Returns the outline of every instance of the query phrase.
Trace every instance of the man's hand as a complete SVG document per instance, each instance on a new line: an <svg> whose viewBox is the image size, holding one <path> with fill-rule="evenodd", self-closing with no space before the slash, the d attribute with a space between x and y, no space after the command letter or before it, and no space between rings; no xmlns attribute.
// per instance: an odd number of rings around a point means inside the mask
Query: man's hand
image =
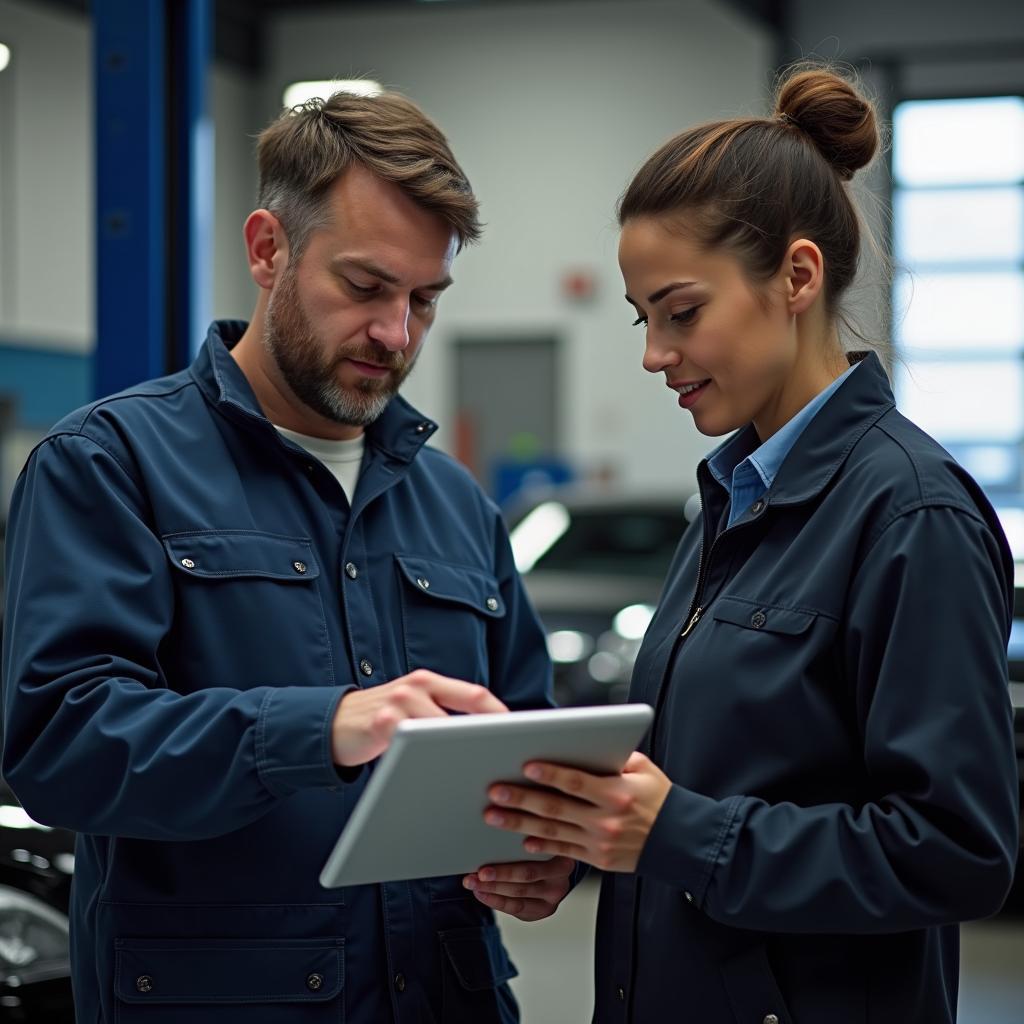
<svg viewBox="0 0 1024 1024"><path fill-rule="evenodd" d="M533 763L525 765L524 774L547 789L533 789L506 783L494 784L487 792L492 804L484 811L487 824L526 835L523 847L530 853L568 856L611 872L634 872L652 826L672 786L668 777L644 755L634 751L619 775L604 777L553 764Z"/></svg>
<svg viewBox="0 0 1024 1024"><path fill-rule="evenodd" d="M484 686L456 680L421 669L387 683L347 693L339 703L332 725L332 755L335 763L344 766L355 766L376 758L386 749L399 722L407 718L444 717L449 710L470 713L490 713L507 712L508 708Z"/></svg>
<svg viewBox="0 0 1024 1024"><path fill-rule="evenodd" d="M492 909L509 914L523 921L534 921L550 917L569 891L571 875L576 863L567 857L556 857L547 861L510 863L483 867L475 873L464 876L463 885L472 891L477 899Z"/></svg>

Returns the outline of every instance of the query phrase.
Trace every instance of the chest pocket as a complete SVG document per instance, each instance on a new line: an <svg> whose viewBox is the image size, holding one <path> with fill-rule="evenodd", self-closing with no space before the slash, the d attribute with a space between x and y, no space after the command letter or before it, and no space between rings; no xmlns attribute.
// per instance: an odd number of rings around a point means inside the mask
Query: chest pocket
<svg viewBox="0 0 1024 1024"><path fill-rule="evenodd" d="M817 616L815 612L780 607L739 598L723 597L713 606L713 618L718 621L727 623L757 632L790 636L799 636L808 630Z"/></svg>
<svg viewBox="0 0 1024 1024"><path fill-rule="evenodd" d="M816 654L811 638L812 627L818 618L817 613L808 610L788 608L736 597L721 597L711 607L714 624L713 634L706 637L728 677L743 676L763 699L771 689L774 681L778 683L800 677Z"/></svg>
<svg viewBox="0 0 1024 1024"><path fill-rule="evenodd" d="M184 689L211 683L243 689L258 685L329 685L334 681L326 623L318 583L322 571L310 541L306 538L243 530L193 531L165 535L162 540L172 571L176 600L172 633L160 660L176 670Z"/></svg>
<svg viewBox="0 0 1024 1024"><path fill-rule="evenodd" d="M495 577L483 570L413 555L395 554L396 564L400 578L406 663L408 671L423 668L456 678L487 685L489 680L488 628L506 615L506 609Z"/></svg>

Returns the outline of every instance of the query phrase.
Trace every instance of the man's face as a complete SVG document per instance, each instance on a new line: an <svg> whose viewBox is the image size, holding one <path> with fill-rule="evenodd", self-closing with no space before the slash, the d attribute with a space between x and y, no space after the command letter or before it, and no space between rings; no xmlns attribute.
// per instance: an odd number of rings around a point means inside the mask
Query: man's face
<svg viewBox="0 0 1024 1024"><path fill-rule="evenodd" d="M276 281L268 302L264 326L264 343L282 380L297 400L320 417L344 425L365 426L378 418L410 372L432 321L440 293L451 283L450 270L458 242L450 226L438 216L420 208L391 183L384 182L360 166L352 166L327 193L328 224L312 232L297 266L289 263Z"/></svg>

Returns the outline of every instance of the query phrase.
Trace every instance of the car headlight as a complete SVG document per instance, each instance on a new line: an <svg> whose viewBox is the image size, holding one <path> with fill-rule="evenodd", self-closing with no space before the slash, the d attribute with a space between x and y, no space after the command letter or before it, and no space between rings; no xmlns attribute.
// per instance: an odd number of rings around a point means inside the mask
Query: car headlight
<svg viewBox="0 0 1024 1024"><path fill-rule="evenodd" d="M35 897L8 886L0 885L0 977L20 974L46 962L66 961L69 955L68 920L66 916Z"/></svg>

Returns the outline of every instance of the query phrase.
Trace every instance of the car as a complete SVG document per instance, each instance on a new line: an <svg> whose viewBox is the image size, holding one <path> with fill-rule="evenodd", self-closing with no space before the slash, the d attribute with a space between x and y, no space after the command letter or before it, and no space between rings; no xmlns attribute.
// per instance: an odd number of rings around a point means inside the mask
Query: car
<svg viewBox="0 0 1024 1024"><path fill-rule="evenodd" d="M555 699L566 706L620 702L626 698L633 663L655 607L669 564L686 526L700 511L694 494L675 492L624 494L577 486L548 491L533 491L523 503L507 511L513 552L527 591L545 627L549 652L554 663Z"/></svg>
<svg viewBox="0 0 1024 1024"><path fill-rule="evenodd" d="M74 1014L70 976L68 910L74 861L74 833L49 827L33 822L6 785L0 782L0 1019L11 1024L73 1024Z"/></svg>

